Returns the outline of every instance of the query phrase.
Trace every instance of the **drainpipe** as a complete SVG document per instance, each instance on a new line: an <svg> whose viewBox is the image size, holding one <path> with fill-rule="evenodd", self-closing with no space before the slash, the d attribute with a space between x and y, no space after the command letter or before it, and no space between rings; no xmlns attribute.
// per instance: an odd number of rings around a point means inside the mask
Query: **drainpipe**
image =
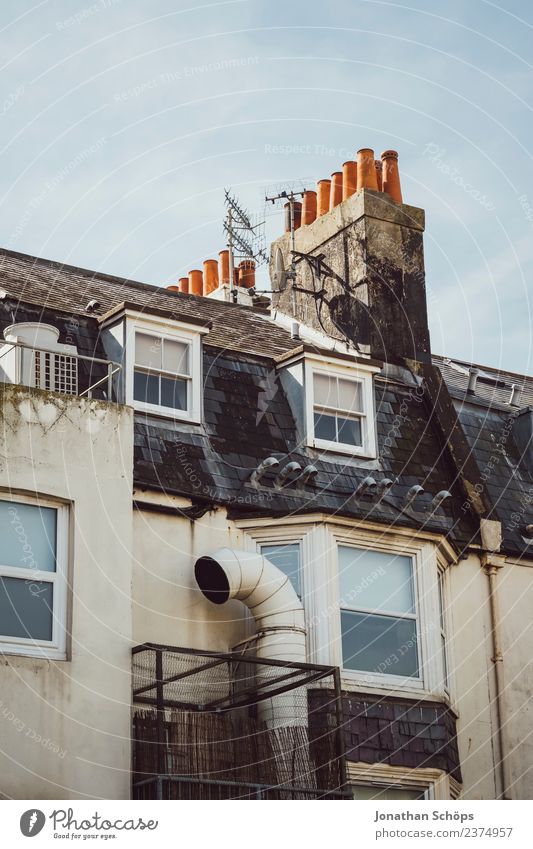
<svg viewBox="0 0 533 849"><path fill-rule="evenodd" d="M488 579L488 591L490 615L492 650L491 660L494 666L495 680L495 697L499 760L500 796L503 800L511 799L509 771L507 757L506 735L507 719L506 713L503 656L500 631L500 611L497 576L505 561L505 557L498 553L501 546L501 523L492 520L480 519L482 544L484 550L481 555L481 562Z"/></svg>
<svg viewBox="0 0 533 849"><path fill-rule="evenodd" d="M289 578L262 555L235 549L222 548L210 555L199 558L195 565L195 575L198 586L206 598L216 604L223 604L231 599L238 599L246 605L255 619L257 630L256 656L260 658L285 661L289 663L306 663L306 632L303 606L296 593ZM290 691L261 703L261 716L269 725L307 725L307 717L298 702L298 693ZM265 665L264 672L258 672L258 686L262 678L268 683L269 670Z"/></svg>

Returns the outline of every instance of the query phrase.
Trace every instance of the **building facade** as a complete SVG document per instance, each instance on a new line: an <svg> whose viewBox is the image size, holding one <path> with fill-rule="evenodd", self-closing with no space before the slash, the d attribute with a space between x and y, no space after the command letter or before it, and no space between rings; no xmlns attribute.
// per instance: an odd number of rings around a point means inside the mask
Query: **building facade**
<svg viewBox="0 0 533 849"><path fill-rule="evenodd" d="M339 174L288 205L288 231L271 245L272 302L253 289L253 265L245 259L232 277L227 252L167 290L8 251L0 253L0 652L0 793L6 798L529 798L533 792L531 736L533 562L531 508L533 379L435 356L429 340L423 258L424 212L402 202L396 157L388 150L377 167L366 149Z"/></svg>

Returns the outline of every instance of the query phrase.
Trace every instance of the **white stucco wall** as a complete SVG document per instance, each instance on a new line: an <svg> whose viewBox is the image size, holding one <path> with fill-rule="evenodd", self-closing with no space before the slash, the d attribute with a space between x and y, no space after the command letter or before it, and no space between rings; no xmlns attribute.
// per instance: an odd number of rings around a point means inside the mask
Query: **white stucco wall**
<svg viewBox="0 0 533 849"><path fill-rule="evenodd" d="M4 654L0 663L0 793L9 798L128 798L130 785L131 565L132 411L125 407L0 384L0 486L3 491L37 493L71 501L70 583L69 600L73 636L66 662Z"/></svg>

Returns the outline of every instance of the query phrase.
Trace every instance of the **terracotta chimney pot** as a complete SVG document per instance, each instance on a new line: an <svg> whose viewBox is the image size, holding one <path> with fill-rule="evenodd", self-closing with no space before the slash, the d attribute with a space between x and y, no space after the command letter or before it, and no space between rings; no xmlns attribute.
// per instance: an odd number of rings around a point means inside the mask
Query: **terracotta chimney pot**
<svg viewBox="0 0 533 849"><path fill-rule="evenodd" d="M201 270L196 269L189 272L189 293L195 295L203 295L203 275Z"/></svg>
<svg viewBox="0 0 533 849"><path fill-rule="evenodd" d="M229 260L229 250L226 249L219 252L219 285L229 285L230 281Z"/></svg>
<svg viewBox="0 0 533 849"><path fill-rule="evenodd" d="M218 288L218 262L214 259L209 259L204 261L203 266L203 294L206 296Z"/></svg>
<svg viewBox="0 0 533 849"><path fill-rule="evenodd" d="M313 223L317 216L317 192L310 190L304 191L302 211L302 224L307 225Z"/></svg>
<svg viewBox="0 0 533 849"><path fill-rule="evenodd" d="M330 191L331 181L327 179L323 179L318 182L317 187L317 217L321 216L329 211Z"/></svg>
<svg viewBox="0 0 533 849"><path fill-rule="evenodd" d="M378 189L374 153L373 149L360 149L357 154L357 192L364 188L377 191Z"/></svg>
<svg viewBox="0 0 533 849"><path fill-rule="evenodd" d="M335 172L331 175L330 196L329 209L331 210L340 203L342 202L343 188L343 172Z"/></svg>
<svg viewBox="0 0 533 849"><path fill-rule="evenodd" d="M387 193L395 202L402 203L402 196L398 164L398 152L391 150L382 152L381 157L383 169L383 191Z"/></svg>
<svg viewBox="0 0 533 849"><path fill-rule="evenodd" d="M179 291L183 293L188 294L189 290L189 278L187 277L181 277L178 284L179 286Z"/></svg>
<svg viewBox="0 0 533 849"><path fill-rule="evenodd" d="M343 201L352 195L357 191L357 163L354 161L348 161L343 164L343 190L342 197Z"/></svg>
<svg viewBox="0 0 533 849"><path fill-rule="evenodd" d="M301 225L302 213L302 203L297 201L293 201L294 209L294 230L298 229ZM284 205L285 215L285 232L290 232L291 228L290 215L290 202L288 202Z"/></svg>
<svg viewBox="0 0 533 849"><path fill-rule="evenodd" d="M382 162L379 160L375 160L376 177L377 179L378 190L381 191L383 190L382 183Z"/></svg>
<svg viewBox="0 0 533 849"><path fill-rule="evenodd" d="M244 260L239 264L238 273L239 286L245 288L253 288L255 285L255 262L251 260Z"/></svg>
<svg viewBox="0 0 533 849"><path fill-rule="evenodd" d="M179 292L181 291L178 285L168 285L166 288L167 291Z"/></svg>

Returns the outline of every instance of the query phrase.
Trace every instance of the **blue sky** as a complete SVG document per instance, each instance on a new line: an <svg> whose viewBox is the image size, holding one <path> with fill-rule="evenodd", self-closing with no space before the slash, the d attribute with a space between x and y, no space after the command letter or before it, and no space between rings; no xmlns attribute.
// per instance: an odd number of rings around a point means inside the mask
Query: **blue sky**
<svg viewBox="0 0 533 849"><path fill-rule="evenodd" d="M1 147L0 239L4 247L157 284L169 284L222 248L223 187L230 187L249 210L262 216L265 188L326 178L361 147L399 150L404 201L426 209L426 270L433 351L450 356L532 374L530 282L533 276L533 121L532 72L533 6L519 0L454 2L375 0L332 0L328 3L234 0L205 3L136 0L47 0L2 4ZM267 241L282 231L282 212L267 208Z"/></svg>

